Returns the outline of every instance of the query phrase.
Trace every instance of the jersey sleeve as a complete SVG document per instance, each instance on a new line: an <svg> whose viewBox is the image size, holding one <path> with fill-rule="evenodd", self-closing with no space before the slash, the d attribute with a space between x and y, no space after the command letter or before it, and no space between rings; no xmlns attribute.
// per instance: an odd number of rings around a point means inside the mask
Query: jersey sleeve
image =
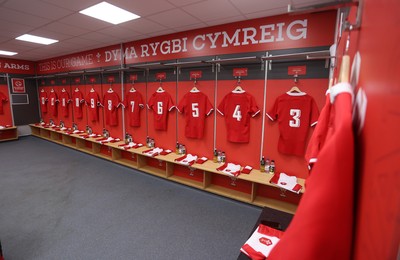
<svg viewBox="0 0 400 260"><path fill-rule="evenodd" d="M129 97L129 95L130 94L126 93L122 102L121 103L122 107L125 108L128 106L128 102L130 101L128 101Z"/></svg>
<svg viewBox="0 0 400 260"><path fill-rule="evenodd" d="M115 107L118 108L121 104L122 106L122 103L120 99L120 98L116 92L115 95Z"/></svg>
<svg viewBox="0 0 400 260"><path fill-rule="evenodd" d="M147 104L147 108L150 110L153 110L154 102L155 97L153 93L149 100Z"/></svg>
<svg viewBox="0 0 400 260"><path fill-rule="evenodd" d="M271 121L275 121L278 117L278 98L277 98L274 103L273 107L266 113L268 114L266 114Z"/></svg>
<svg viewBox="0 0 400 260"><path fill-rule="evenodd" d="M250 96L250 112L252 117L254 117L261 112L260 111L260 110L256 103L255 98L252 96Z"/></svg>
<svg viewBox="0 0 400 260"><path fill-rule="evenodd" d="M174 108L175 108L175 105L172 99L171 95L168 94L168 102L167 107L169 112L170 111Z"/></svg>
<svg viewBox="0 0 400 260"><path fill-rule="evenodd" d="M143 99L141 93L138 92L138 104L140 108L144 108L144 104Z"/></svg>
<svg viewBox="0 0 400 260"><path fill-rule="evenodd" d="M183 113L185 112L185 109L187 102L186 94L181 100L178 105L177 108L178 112Z"/></svg>
<svg viewBox="0 0 400 260"><path fill-rule="evenodd" d="M227 96L225 96L217 108L217 110L223 117L225 114L225 109Z"/></svg>
<svg viewBox="0 0 400 260"><path fill-rule="evenodd" d="M84 97L85 103L88 107L89 105L90 107L90 94L91 93L87 94L85 98Z"/></svg>
<svg viewBox="0 0 400 260"><path fill-rule="evenodd" d="M6 96L2 93L0 91L0 101L3 102L7 102L8 100Z"/></svg>
<svg viewBox="0 0 400 260"><path fill-rule="evenodd" d="M206 116L209 116L212 112L214 109L214 108L209 99L207 96L205 96L206 100L206 105L205 109L206 108L205 110Z"/></svg>
<svg viewBox="0 0 400 260"><path fill-rule="evenodd" d="M319 116L319 110L316 103L314 99L312 97L311 102L311 109L310 122L311 122L310 126L313 126L317 124Z"/></svg>

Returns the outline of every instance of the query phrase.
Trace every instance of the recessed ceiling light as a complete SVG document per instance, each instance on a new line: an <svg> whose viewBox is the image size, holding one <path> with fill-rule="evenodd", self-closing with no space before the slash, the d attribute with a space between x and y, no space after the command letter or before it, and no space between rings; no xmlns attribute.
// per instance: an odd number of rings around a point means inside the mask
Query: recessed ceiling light
<svg viewBox="0 0 400 260"><path fill-rule="evenodd" d="M12 56L18 54L17 52L13 52L0 50L0 55Z"/></svg>
<svg viewBox="0 0 400 260"><path fill-rule="evenodd" d="M52 44L58 42L58 40L51 39L43 37L31 35L29 34L25 34L15 38L18 40L26 41L35 43L47 45Z"/></svg>
<svg viewBox="0 0 400 260"><path fill-rule="evenodd" d="M106 2L102 2L100 3L95 5L81 11L79 13L98 19L111 23L115 25L118 24L135 19L139 18L141 17L137 15L125 10L113 5Z"/></svg>

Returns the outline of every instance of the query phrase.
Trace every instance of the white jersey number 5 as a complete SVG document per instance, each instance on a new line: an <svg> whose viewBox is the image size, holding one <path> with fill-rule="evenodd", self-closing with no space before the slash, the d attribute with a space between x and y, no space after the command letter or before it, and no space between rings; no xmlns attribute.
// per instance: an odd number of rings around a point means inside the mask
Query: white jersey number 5
<svg viewBox="0 0 400 260"><path fill-rule="evenodd" d="M232 116L234 118L238 121L241 121L242 116L241 114L240 105L236 105L235 109Z"/></svg>
<svg viewBox="0 0 400 260"><path fill-rule="evenodd" d="M192 117L197 118L195 117L199 117L199 110L198 105L200 104L196 103L192 103Z"/></svg>
<svg viewBox="0 0 400 260"><path fill-rule="evenodd" d="M289 126L292 127L300 127L300 122L301 110L299 109L290 109L290 117L291 115L294 120L290 120L289 122Z"/></svg>

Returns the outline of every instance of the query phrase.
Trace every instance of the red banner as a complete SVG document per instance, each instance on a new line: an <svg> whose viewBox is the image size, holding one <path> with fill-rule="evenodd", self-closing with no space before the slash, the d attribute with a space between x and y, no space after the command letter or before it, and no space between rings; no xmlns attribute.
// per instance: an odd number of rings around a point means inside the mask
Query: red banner
<svg viewBox="0 0 400 260"><path fill-rule="evenodd" d="M35 72L35 63L30 61L19 60L9 59L0 58L0 73L21 74L34 74Z"/></svg>
<svg viewBox="0 0 400 260"><path fill-rule="evenodd" d="M117 66L121 65L121 50L120 45L114 45L107 47L88 51L59 57L40 61L37 64L37 68L38 74L45 74L72 71L89 69L112 66Z"/></svg>
<svg viewBox="0 0 400 260"><path fill-rule="evenodd" d="M256 19L205 28L125 43L123 47L116 45L41 61L37 65L37 74L46 74L122 65L121 63L130 64L197 57L238 53L255 52L272 50L328 46L333 44L336 19L336 10L318 13L298 15L283 15ZM122 63L121 56L125 56Z"/></svg>
<svg viewBox="0 0 400 260"><path fill-rule="evenodd" d="M263 18L227 24L168 35L126 43L124 51L127 64L176 59L204 56L251 52L284 49L301 48L323 46L330 46L333 42L336 18L336 11L329 11L317 13L301 15L283 15Z"/></svg>
<svg viewBox="0 0 400 260"><path fill-rule="evenodd" d="M11 79L12 85L12 92L15 93L24 93L26 92L24 79L18 78L13 78Z"/></svg>

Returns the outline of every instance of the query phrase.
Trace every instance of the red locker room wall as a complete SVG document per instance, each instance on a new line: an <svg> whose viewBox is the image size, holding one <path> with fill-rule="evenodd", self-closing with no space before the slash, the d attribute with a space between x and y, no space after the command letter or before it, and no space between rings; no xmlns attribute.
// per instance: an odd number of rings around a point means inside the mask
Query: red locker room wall
<svg viewBox="0 0 400 260"><path fill-rule="evenodd" d="M302 178L308 178L308 168L304 157L289 155L285 155L278 152L277 148L280 134L279 129L279 125L277 121L272 122L268 117L264 115L265 117L264 142L263 151L263 155L267 158L275 160L276 168L276 172L282 172ZM300 79L297 84L299 89L313 97L320 111L325 103L325 93L328 88L328 79ZM277 97L289 91L294 84L294 80L278 80L272 79L267 81L266 109L266 113L272 108ZM306 145L313 131L314 127L310 127Z"/></svg>
<svg viewBox="0 0 400 260"><path fill-rule="evenodd" d="M147 121L148 119L148 137L155 139L155 146L167 149L173 149L176 144L176 115L177 111L174 107L172 110L168 112L167 131L154 130L154 111L150 110L147 111L148 116ZM170 94L174 104L177 105L176 94L176 82L172 81L168 81L166 82L162 82L161 86L166 92ZM147 97L146 104L148 103L149 99L154 92L160 87L160 82L149 82L147 89ZM167 73L172 73L171 71Z"/></svg>
<svg viewBox="0 0 400 260"><path fill-rule="evenodd" d="M400 5L398 1L389 0L381 1L365 0L361 28L358 39L352 31L350 47L355 47L361 54L361 67L358 87L365 91L367 99L367 107L364 127L360 134L356 136L357 145L356 149L357 155L357 177L356 182L358 186L356 203L357 209L355 223L356 227L354 251L354 259L398 259L399 255L400 227L400 194L399 190L400 178L400 140L398 136L400 131L400 110L399 105L400 90L398 76L400 70L399 55L400 48L399 19Z"/></svg>
<svg viewBox="0 0 400 260"><path fill-rule="evenodd" d="M3 114L0 114L0 125L4 126L7 125L13 125L12 115L11 110L11 103L8 89L8 85L4 84L5 85L1 84L0 87L0 92L6 96L8 101L4 102L3 105Z"/></svg>
<svg viewBox="0 0 400 260"><path fill-rule="evenodd" d="M215 117L214 110L205 120L204 135L202 139L198 139L188 138L185 135L185 128L186 122L184 114L178 113L178 127L177 132L178 138L178 142L184 144L187 150L187 153L191 153L200 156L205 156L209 158L213 158L214 132L214 115ZM196 87L203 93L207 96L214 108L214 89L215 81L209 81L211 80L202 81L201 79L197 81ZM183 96L189 92L193 87L195 83L188 81L179 81L178 84L178 104L182 100Z"/></svg>

